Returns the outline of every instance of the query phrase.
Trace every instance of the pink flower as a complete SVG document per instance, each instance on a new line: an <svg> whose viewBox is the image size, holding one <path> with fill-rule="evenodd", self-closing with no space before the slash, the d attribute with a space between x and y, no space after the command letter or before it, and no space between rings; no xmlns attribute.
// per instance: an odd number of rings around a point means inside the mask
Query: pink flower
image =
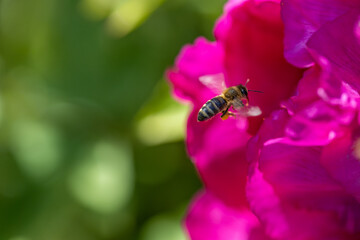
<svg viewBox="0 0 360 240"><path fill-rule="evenodd" d="M185 224L188 232L192 239L202 240L215 239L238 240L242 239L263 240L269 239L264 232L262 227L259 223L257 219L248 209L238 210L227 206L221 201L209 192L205 192L199 194L195 199L193 204L191 206Z"/></svg>
<svg viewBox="0 0 360 240"><path fill-rule="evenodd" d="M288 61L296 66L303 67L311 66L314 64L314 60L307 48L308 41L312 36L315 33L323 26L331 22L340 16L346 13L350 10L360 8L360 1L356 0L282 0L282 9L281 14L283 18L285 27L285 55ZM331 46L330 42L326 44L327 40L323 42L324 46ZM336 31L341 31L341 29L337 29ZM331 43L337 45L337 43Z"/></svg>
<svg viewBox="0 0 360 240"><path fill-rule="evenodd" d="M243 222L248 222L249 226L255 226L253 218L247 219L252 214L248 211L248 207L245 192L248 164L246 157L246 146L248 141L257 131L264 117L280 106L280 102L291 96L301 75L302 71L295 68L288 64L283 57L283 27L280 17L280 4L276 1L230 1L225 8L225 12L215 27L216 43L211 43L202 38L197 39L194 45L184 47L176 61L175 68L167 73L173 87L175 96L181 100L189 101L194 106L188 120L186 141L188 152L195 164L204 183L207 193L214 197L208 201L217 201L223 205L218 211L230 208L241 213L245 211ZM249 93L251 103L262 108L263 116L243 120L243 125L239 126L239 121L235 119L221 120L219 115L207 122L197 123L197 117L198 111L205 102L217 95L199 81L200 76L221 74L225 76L226 85L231 86L245 83L246 79L250 78L249 88L264 91L264 94ZM196 225L192 227L191 219L202 219L202 216L195 217L194 214L201 214L201 211L190 211L186 222L191 238L199 239ZM218 239L232 239L220 234L221 223L218 224ZM193 203L193 208L204 203L198 200ZM208 223L209 227L217 227ZM253 239L249 234L249 239Z"/></svg>
<svg viewBox="0 0 360 240"><path fill-rule="evenodd" d="M191 238L196 240L207 239L286 239L293 240L344 239L360 239L360 129L359 125L360 57L360 2L353 0L288 0L280 1L250 0L246 1L230 0L225 7L225 12L215 26L216 41L212 43L202 38L197 39L193 45L184 47L177 60L174 68L167 73L175 94L178 99L190 102L193 107L188 120L186 141L188 153L192 159L205 185L205 190L192 203L185 221L185 225ZM249 93L250 104L261 107L262 116L222 121L218 116L206 122L197 123L197 114L202 105L216 94L199 80L200 76L224 76L227 87L245 83L246 78L252 79L247 87L261 91L265 94ZM299 67L308 67L306 71L293 67L284 59L284 55L289 62Z"/></svg>
<svg viewBox="0 0 360 240"><path fill-rule="evenodd" d="M274 112L271 117L267 118L256 136L250 141L248 154L253 159L247 190L248 199L252 209L264 225L267 234L276 239L360 239L360 178L359 131L360 41L358 33L360 10L348 9L337 16L332 15L332 19L316 28L306 40L302 50L298 52L292 52L291 61L310 60L312 67L306 71L298 86L298 94L284 103L285 109ZM284 1L283 15L285 23L301 22L305 23L310 19L318 19L324 16L328 16L326 10L335 3L341 5L340 1L325 2L321 1L312 1L311 5L301 4L297 1ZM285 12L295 3L303 9L308 9L305 16L299 9L296 15ZM293 36L289 36L298 46L303 45L304 39L297 39ZM308 30L309 26L306 24L298 28ZM344 1L342 5L345 9L350 1ZM314 14L311 10L315 5L317 10Z"/></svg>

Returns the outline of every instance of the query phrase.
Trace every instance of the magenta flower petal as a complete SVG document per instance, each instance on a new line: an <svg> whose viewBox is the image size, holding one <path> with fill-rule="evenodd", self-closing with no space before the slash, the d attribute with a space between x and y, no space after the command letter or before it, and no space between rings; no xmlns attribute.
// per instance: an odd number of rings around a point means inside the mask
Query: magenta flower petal
<svg viewBox="0 0 360 240"><path fill-rule="evenodd" d="M244 131L240 131L236 124L236 120L232 119L225 121L218 119L214 119L203 124L196 123L197 112L193 111L189 117L187 135L187 144L189 153L192 157L206 188L212 192L230 206L240 208L247 205L245 195L246 176L248 164L245 157L246 149L246 144L250 136Z"/></svg>
<svg viewBox="0 0 360 240"><path fill-rule="evenodd" d="M325 167L323 157L323 147L315 146L310 147L296 146L269 140L270 134L279 139L279 135L287 133L283 130L287 124L289 116L280 111L265 121L256 138L252 139L250 146L257 146L257 151L252 147L248 148L254 157L247 187L247 195L251 208L265 226L267 234L276 239L357 239L360 235L360 205L353 196L349 194L343 186L328 170L331 165L335 173L337 164L341 164L341 160ZM345 151L338 151L341 152L333 157L340 155ZM333 146L334 151L338 149ZM352 180L356 177L354 173Z"/></svg>
<svg viewBox="0 0 360 240"><path fill-rule="evenodd" d="M336 188L322 188L317 184L313 189L309 181L310 189L306 189L304 185L300 184L296 184L292 187L300 187L299 194L295 193L297 189L282 188L279 189L269 182L257 166L255 166L254 171L248 182L248 196L251 207L260 220L265 226L267 234L276 239L313 240L327 239L338 240L354 240L359 238L359 231L350 230L349 223L355 225L360 221L357 217L360 209L358 204L350 197L342 197L338 193ZM306 182L310 179L305 178L310 174L305 174L302 181L300 175L295 183ZM301 169L304 165L302 164L298 166L292 166L286 165L292 169ZM324 184L322 176L316 182ZM293 184L291 183L283 183L282 185ZM286 181L286 176L281 180ZM281 192L286 189L291 191ZM313 192L316 189L321 192ZM324 186L331 186L326 183ZM316 176L312 176L316 179Z"/></svg>
<svg viewBox="0 0 360 240"><path fill-rule="evenodd" d="M279 105L280 101L291 95L302 73L286 62L282 55L283 48L282 41L282 25L280 17L279 1L230 1L226 7L225 14L219 22L215 31L219 40L215 43L210 43L202 38L197 39L194 45L184 47L177 59L175 69L168 72L168 77L173 86L174 92L178 98L191 101L193 108L188 120L186 141L188 153L192 158L207 189L229 205L238 208L246 205L245 192L247 165L245 154L247 141L258 128L263 118L251 118L249 127L245 118L239 122L233 119L222 121L218 117L206 122L198 123L196 118L198 111L205 102L217 95L199 81L200 76L223 73L228 86L236 85L244 82L248 76L252 80L248 86L256 90L263 90L265 94L250 93L251 104L259 106L265 115L269 113ZM242 47L242 42L247 44ZM281 84L281 88L276 85Z"/></svg>
<svg viewBox="0 0 360 240"><path fill-rule="evenodd" d="M315 66L306 71L303 79L300 80L298 88L298 95L283 103L291 117L286 125L284 137L271 140L270 143L285 143L290 145L305 146L317 146L329 144L335 138L344 134L348 130L345 126L350 124L355 118L359 104L359 94L347 84L334 76L334 70L326 59L322 58L313 58L318 62Z"/></svg>
<svg viewBox="0 0 360 240"><path fill-rule="evenodd" d="M306 44L309 38L326 23L333 20L352 9L360 9L360 2L357 0L283 0L281 12L285 27L285 36L284 40L285 46L285 56L288 61L298 67L307 67L313 65L314 62L306 48ZM321 44L331 47L334 46L325 41ZM343 46L340 44L334 44L337 46Z"/></svg>
<svg viewBox="0 0 360 240"><path fill-rule="evenodd" d="M356 33L356 29L359 28L360 8L359 9L350 11L333 21L323 25L310 39L307 45L310 49L323 57L327 59L332 70L332 74L338 79L340 79L351 85L355 90L360 91L360 40Z"/></svg>
<svg viewBox="0 0 360 240"><path fill-rule="evenodd" d="M354 157L348 157L349 147L353 144L342 144L335 139L348 135L349 128L355 123L359 96L350 86L333 77L332 69L326 62L321 62L322 66L315 66L306 72L298 87L298 94L285 103L287 114L277 111L265 120L257 136L250 141L248 152L249 158L252 162L247 190L248 198L251 208L265 225L268 234L276 239L357 239L360 235L360 205L357 200L359 195L359 185L354 182L358 175L358 162L354 161ZM312 219L311 224L307 224L308 219ZM341 84L329 85L336 82ZM334 140L334 144L327 145Z"/></svg>
<svg viewBox="0 0 360 240"><path fill-rule="evenodd" d="M281 111L278 111L265 121L258 135L258 148L259 153L255 161L259 161L258 166L267 181L275 186L279 190L279 194L286 192L287 193L292 191L299 192L300 197L302 191L315 191L322 188L325 189L333 187L326 187L334 184L325 171L319 162L321 151L320 147L312 147L310 148L294 146L275 141L269 137L272 136L276 139L282 139L281 134L286 135L286 127L290 118L288 115Z"/></svg>
<svg viewBox="0 0 360 240"><path fill-rule="evenodd" d="M217 41L224 49L224 68L227 84L231 86L245 83L246 79L250 79L248 86L249 89L259 90L265 92L262 94L249 92L250 104L260 107L264 116L268 116L270 112L276 109L281 101L286 99L292 95L295 89L296 85L302 74L301 70L295 68L285 61L283 54L283 25L280 18L280 5L278 1L230 1L226 7L225 12L218 22L215 28L215 34ZM258 130L258 125L249 131L254 132ZM241 4L234 4L234 2L241 2Z"/></svg>
<svg viewBox="0 0 360 240"><path fill-rule="evenodd" d="M191 101L193 108L188 120L186 141L188 152L194 162L206 188L222 200L227 204L238 208L246 205L245 190L247 163L245 156L245 147L250 136L245 130L247 124L245 118L242 126L239 127L239 121L232 119L223 122L218 115L208 122L197 122L197 115L199 110L204 103L217 95L213 91L199 81L199 77L206 75L217 74L222 72L222 50L216 43L210 43L203 38L199 38L194 45L184 47L176 61L176 66L174 70L168 72L168 77L173 86L175 95L180 98Z"/></svg>
<svg viewBox="0 0 360 240"><path fill-rule="evenodd" d="M360 144L359 138L360 139L359 129L358 128L340 138L336 139L324 149L321 160L326 169L331 175L335 180L342 184L345 190L357 199L358 203L360 203Z"/></svg>
<svg viewBox="0 0 360 240"><path fill-rule="evenodd" d="M192 240L207 240L211 239L222 240L268 240L256 217L249 211L245 209L241 210L233 210L225 205L210 193L206 192L207 193L202 193L197 196L191 206L185 221L185 223L188 233Z"/></svg>
<svg viewBox="0 0 360 240"><path fill-rule="evenodd" d="M285 131L285 137L281 139L275 139L271 142L286 143L291 145L304 146L317 146L329 144L336 136L341 136L346 129L343 125L344 122L350 122L355 116L355 109L339 109L321 100L318 100L313 103L308 105L303 110L296 113L293 116L288 122Z"/></svg>
<svg viewBox="0 0 360 240"><path fill-rule="evenodd" d="M193 202L186 219L186 226L192 239L266 239L263 229L249 211L245 195L245 187L251 209L259 219L267 235L274 239L289 240L349 240L360 239L360 119L360 0L283 0L280 6L279 1L263 0L230 0L226 6L224 14L215 27L216 43L211 43L202 38L197 39L193 46L186 46L177 59L175 68L167 73L176 96L191 103L193 107L188 120L186 142L188 151L207 189ZM224 76L227 86L244 84L247 78L251 80L247 87L264 93L249 93L250 104L260 107L263 113L260 117L222 120L217 116L209 121L197 123L197 114L201 106L217 94L199 81L200 77L214 74ZM305 71L296 68L285 61L283 40L285 44L285 57L297 67L311 67ZM280 8L285 27L285 32L280 16Z"/></svg>
<svg viewBox="0 0 360 240"><path fill-rule="evenodd" d="M210 42L203 38L198 38L193 45L188 45L183 48L177 58L174 69L167 72L167 76L173 88L174 94L178 99L196 102L201 102L202 104L209 99L214 96L213 92L199 81L199 77L204 75L217 74L222 72L222 62L223 56L222 49L218 44Z"/></svg>
<svg viewBox="0 0 360 240"><path fill-rule="evenodd" d="M195 40L194 45L188 45L183 48L180 53L176 60L176 67L181 73L185 74L189 78L198 80L199 77L205 75L214 74L222 72L222 68L223 54L221 47L219 47L217 43L210 42L205 39L201 37Z"/></svg>
<svg viewBox="0 0 360 240"><path fill-rule="evenodd" d="M306 195L309 193L315 194L321 192L325 193L328 191L341 191L341 187L333 180L331 178L323 167L320 162L321 151L321 147L301 147L278 143L266 144L263 148L259 160L259 167L262 172L265 179L274 186L279 196L290 199L296 196L298 198L304 198L303 201L313 201ZM322 197L327 198L326 194Z"/></svg>

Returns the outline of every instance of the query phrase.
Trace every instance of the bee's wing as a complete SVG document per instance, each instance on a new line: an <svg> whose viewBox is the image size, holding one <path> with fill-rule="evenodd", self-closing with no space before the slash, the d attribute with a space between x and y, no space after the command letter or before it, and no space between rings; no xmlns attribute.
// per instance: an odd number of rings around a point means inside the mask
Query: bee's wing
<svg viewBox="0 0 360 240"><path fill-rule="evenodd" d="M234 109L234 110L238 111L242 110L245 106L241 99L237 98L233 100L232 101L232 105Z"/></svg>
<svg viewBox="0 0 360 240"><path fill-rule="evenodd" d="M217 74L209 75L206 75L199 77L199 81L210 89L215 93L217 94L221 94L226 88L224 77L225 76L221 73Z"/></svg>
<svg viewBox="0 0 360 240"><path fill-rule="evenodd" d="M261 115L262 113L261 109L257 106L253 106L245 105L244 104L241 99L234 99L232 105L235 111L235 114L238 115L245 117L253 117Z"/></svg>

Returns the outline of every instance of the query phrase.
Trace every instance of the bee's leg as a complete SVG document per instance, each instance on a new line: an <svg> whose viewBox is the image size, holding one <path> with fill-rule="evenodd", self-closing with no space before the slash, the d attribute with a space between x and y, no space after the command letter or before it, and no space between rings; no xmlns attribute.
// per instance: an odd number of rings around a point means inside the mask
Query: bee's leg
<svg viewBox="0 0 360 240"><path fill-rule="evenodd" d="M227 115L234 117L236 117L236 114L232 112L229 112L228 110Z"/></svg>
<svg viewBox="0 0 360 240"><path fill-rule="evenodd" d="M222 121L223 120L229 119L228 118L230 114L228 111L230 107L229 105L226 109L226 110L223 111L221 117Z"/></svg>

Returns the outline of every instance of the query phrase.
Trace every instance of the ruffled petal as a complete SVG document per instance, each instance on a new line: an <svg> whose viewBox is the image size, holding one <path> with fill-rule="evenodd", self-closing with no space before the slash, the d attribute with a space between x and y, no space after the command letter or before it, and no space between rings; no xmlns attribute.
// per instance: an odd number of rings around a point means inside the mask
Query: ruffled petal
<svg viewBox="0 0 360 240"><path fill-rule="evenodd" d="M320 162L321 150L323 149L319 147L305 147L293 146L281 143L275 143L267 144L267 142L261 151L259 159L259 168L263 173L264 178L271 184L273 185L278 195L281 196L283 200L297 198L298 200L302 200L302 204L306 205L306 202L315 200L315 195L320 194L317 197L326 199L330 196L342 195L342 189L328 174ZM311 199L306 195L312 194L313 198ZM331 192L330 195L326 193Z"/></svg>
<svg viewBox="0 0 360 240"><path fill-rule="evenodd" d="M306 44L310 37L326 23L333 20L352 9L360 9L360 2L357 0L283 0L281 6L281 13L285 27L285 36L284 40L285 48L285 56L288 61L298 67L308 67L313 65L314 61L306 48ZM331 48L335 45L328 43L328 39L320 43L325 47ZM341 34L344 31L340 28L335 29ZM338 46L342 44L334 44Z"/></svg>
<svg viewBox="0 0 360 240"><path fill-rule="evenodd" d="M247 163L245 156L245 147L250 136L245 130L247 126L247 122L244 118L239 120L229 119L223 122L218 115L209 121L201 122L197 122L197 115L199 110L204 103L216 95L212 90L199 81L199 77L206 75L217 74L222 72L222 60L223 62L221 47L214 43L211 43L202 38L198 38L193 45L185 46L177 59L175 69L168 72L168 77L173 86L174 92L177 97L186 100L191 101L193 108L191 113L188 119L186 141L188 153L194 162L206 188L229 205L240 208L246 205L245 190Z"/></svg>
<svg viewBox="0 0 360 240"><path fill-rule="evenodd" d="M194 102L201 102L203 103L216 95L213 92L198 80L200 77L206 75L222 73L223 69L223 54L222 49L218 44L210 42L200 36L193 45L188 45L183 48L176 60L175 67L171 70L167 71L167 77L172 86L174 95L180 100L184 100Z"/></svg>
<svg viewBox="0 0 360 240"><path fill-rule="evenodd" d="M360 45L359 38L356 33L356 29L359 28L360 9L350 11L331 22L324 24L310 39L307 45L310 49L325 58L328 62L332 70L332 74L337 78L351 85L356 91L360 92Z"/></svg>
<svg viewBox="0 0 360 240"><path fill-rule="evenodd" d="M250 104L260 107L263 113L262 117L267 116L278 107L281 101L291 96L295 89L296 85L302 74L301 70L295 68L285 61L283 54L283 25L280 18L280 4L276 1L239 1L243 4L233 4L234 0L226 6L224 14L217 23L215 30L215 34L217 41L224 49L224 66L227 85L231 86L245 83L247 78L251 79L247 86L250 89L263 91L265 93L249 93ZM252 127L251 131L254 132L258 130L259 123L256 127ZM255 119L250 119L250 124L255 124L251 122Z"/></svg>
<svg viewBox="0 0 360 240"><path fill-rule="evenodd" d="M203 123L197 123L197 112L193 111L189 117L188 121L187 138L187 144L189 153L192 157L202 179L207 189L211 191L228 205L235 207L242 207L246 204L245 191L246 177L248 165L246 158L246 145L250 135L244 130L239 129L237 120L231 118L223 122L219 117Z"/></svg>
<svg viewBox="0 0 360 240"><path fill-rule="evenodd" d="M322 57L317 56L313 59L317 61L315 65L305 72L303 79L300 80L298 88L298 94L282 104L291 116L287 124L284 137L279 139L274 139L270 141L300 146L323 146L329 143L335 138L343 135L347 130L346 126L353 122L357 114L359 103L359 94L347 84L334 75L334 70L328 60Z"/></svg>
<svg viewBox="0 0 360 240"><path fill-rule="evenodd" d="M251 140L250 145L258 147L254 152L254 147L249 149L254 157L247 185L247 195L251 208L265 226L267 234L276 239L297 239L301 240L334 239L356 239L360 236L358 226L360 205L327 170L323 165L322 154L324 147L315 146L309 147L291 145L271 140L271 134L277 139L281 139L281 135L286 133L285 128L290 117L283 111L279 111L270 118L265 120L257 136Z"/></svg>
<svg viewBox="0 0 360 240"><path fill-rule="evenodd" d="M289 194L288 196L267 180L263 172L257 166L254 172L248 182L247 192L251 208L265 226L267 234L275 239L308 240L330 239L333 240L354 240L359 238L360 234L349 230L346 225L348 220L355 220L352 218L359 210L359 206L350 198L344 198L342 202L340 198L329 194L331 189L318 189L322 192L314 192L304 189L300 185L302 194ZM303 176L303 181L307 181L308 174ZM319 197L323 199L317 203ZM335 204L337 199L340 204ZM330 203L326 201L328 196ZM299 180L302 176L298 176Z"/></svg>
<svg viewBox="0 0 360 240"><path fill-rule="evenodd" d="M349 129L346 135L340 138L335 139L332 143L325 147L324 151L323 151L321 160L323 164L334 179L342 185L346 191L357 199L358 203L360 203L360 154L359 156L360 148L360 144L359 140L360 134L360 128L354 129ZM358 225L357 228L360 232L360 222L359 220L355 223ZM360 217L360 213L357 213L359 219Z"/></svg>
<svg viewBox="0 0 360 240"><path fill-rule="evenodd" d="M185 220L185 225L189 235L192 240L268 240L256 217L248 210L245 209L241 210L233 210L225 205L210 193L206 192L198 195L190 207L188 214Z"/></svg>

